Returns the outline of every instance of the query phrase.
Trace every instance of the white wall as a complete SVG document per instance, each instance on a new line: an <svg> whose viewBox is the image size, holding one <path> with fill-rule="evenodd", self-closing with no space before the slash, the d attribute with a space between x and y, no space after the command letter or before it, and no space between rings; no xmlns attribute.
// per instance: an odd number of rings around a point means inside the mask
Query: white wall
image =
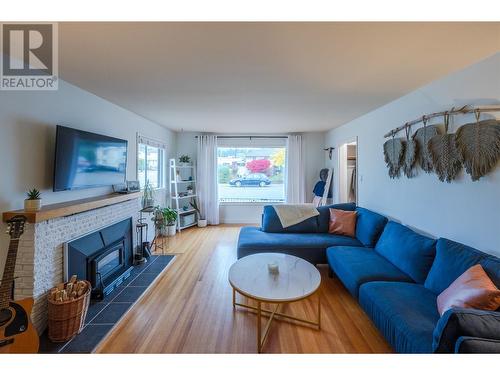
<svg viewBox="0 0 500 375"><path fill-rule="evenodd" d="M312 192L314 185L319 179L319 172L324 166L324 158L325 152L323 148L325 133L321 132L311 132L309 133L303 133L303 152L305 153L306 177L306 199L312 202ZM236 224L234 223L257 224L261 222L261 216L264 204L252 203L228 203L220 205L220 219L221 223ZM184 154L188 154L195 162L197 150L195 137L199 133L187 132L177 133L177 156Z"/></svg>
<svg viewBox="0 0 500 375"><path fill-rule="evenodd" d="M325 157L328 153L322 149L324 149L325 132L312 132L310 133L303 133L303 152L305 156L305 186L306 202L312 202L313 194L312 192L315 184L320 180L319 174L321 169L325 168Z"/></svg>
<svg viewBox="0 0 500 375"><path fill-rule="evenodd" d="M62 192L52 192L52 183L56 124L64 125L128 140L127 179L136 179L136 132L166 142L168 156L175 155L175 133L90 93L61 80L57 91L0 91L0 160L2 160L0 178L0 211L22 208L26 190L36 187L41 190L43 203L48 204L110 193L111 188L99 188ZM8 236L0 234L0 274L3 270ZM166 191L157 193L159 197L165 196Z"/></svg>
<svg viewBox="0 0 500 375"><path fill-rule="evenodd" d="M349 139L358 136L359 196L359 205L387 215L396 220L436 237L446 237L494 254L500 255L500 167L477 182L473 182L464 171L456 181L448 184L439 181L435 174L426 174L420 170L417 177L410 179L403 177L393 180L389 178L383 155L384 134L393 128L426 114L465 104L496 104L500 102L500 53L477 64L427 85L401 98L327 133L324 145L337 147ZM454 132L462 124L473 121L473 116L461 116L455 118L450 130ZM337 156L335 151L333 161L327 160L328 165L337 166Z"/></svg>
<svg viewBox="0 0 500 375"><path fill-rule="evenodd" d="M178 132L176 139L176 154L177 158L185 154L189 155L192 159L194 165L196 165L197 149L197 141L196 137L200 133L192 132Z"/></svg>

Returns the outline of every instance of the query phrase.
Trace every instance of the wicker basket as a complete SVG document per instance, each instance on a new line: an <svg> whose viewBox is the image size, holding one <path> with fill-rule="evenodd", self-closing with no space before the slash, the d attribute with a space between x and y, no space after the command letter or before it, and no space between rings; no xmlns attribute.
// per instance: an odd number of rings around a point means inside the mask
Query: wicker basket
<svg viewBox="0 0 500 375"><path fill-rule="evenodd" d="M86 281L87 287L87 291L81 296L75 299L63 302L57 302L49 300L48 311L48 337L53 342L64 342L69 340L81 331L84 325L90 300L91 286L90 282Z"/></svg>

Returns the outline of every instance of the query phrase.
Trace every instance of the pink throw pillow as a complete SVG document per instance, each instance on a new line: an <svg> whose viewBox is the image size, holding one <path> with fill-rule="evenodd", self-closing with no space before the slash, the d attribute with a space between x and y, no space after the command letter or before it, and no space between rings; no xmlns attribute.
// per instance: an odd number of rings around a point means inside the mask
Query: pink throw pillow
<svg viewBox="0 0 500 375"><path fill-rule="evenodd" d="M443 315L445 311L453 307L457 307L472 308L484 310L497 310L500 306L500 291L491 280L486 273L481 265L478 264L471 267L460 276L446 289L437 297L437 305L440 315Z"/></svg>
<svg viewBox="0 0 500 375"><path fill-rule="evenodd" d="M356 211L346 211L337 209L329 208L330 216L329 229L328 233L333 234L355 237L357 215Z"/></svg>

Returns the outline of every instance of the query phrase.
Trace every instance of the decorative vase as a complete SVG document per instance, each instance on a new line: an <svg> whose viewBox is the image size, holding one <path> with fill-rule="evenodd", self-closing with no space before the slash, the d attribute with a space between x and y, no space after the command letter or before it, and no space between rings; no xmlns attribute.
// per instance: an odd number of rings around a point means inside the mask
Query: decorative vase
<svg viewBox="0 0 500 375"><path fill-rule="evenodd" d="M40 199L25 199L24 202L24 207L25 211L38 211L41 209L42 205L42 200Z"/></svg>
<svg viewBox="0 0 500 375"><path fill-rule="evenodd" d="M176 235L176 225L174 224L172 225L167 225L166 227L167 231L167 235L168 237L172 237Z"/></svg>
<svg viewBox="0 0 500 375"><path fill-rule="evenodd" d="M206 227L207 225L207 219L199 219L198 222L198 227L203 228L201 227Z"/></svg>

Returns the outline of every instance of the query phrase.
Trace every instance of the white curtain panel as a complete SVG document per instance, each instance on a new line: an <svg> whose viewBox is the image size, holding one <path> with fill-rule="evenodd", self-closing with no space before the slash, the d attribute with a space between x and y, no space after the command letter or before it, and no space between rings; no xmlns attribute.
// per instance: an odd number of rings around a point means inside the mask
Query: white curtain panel
<svg viewBox="0 0 500 375"><path fill-rule="evenodd" d="M290 204L299 204L305 202L305 174L304 157L302 149L302 135L289 135L287 141L287 160L286 177L285 181L286 185L286 201Z"/></svg>
<svg viewBox="0 0 500 375"><path fill-rule="evenodd" d="M219 208L217 175L217 137L213 135L201 135L198 137L197 160L197 186L199 197L201 215L206 219L209 225L219 225Z"/></svg>

